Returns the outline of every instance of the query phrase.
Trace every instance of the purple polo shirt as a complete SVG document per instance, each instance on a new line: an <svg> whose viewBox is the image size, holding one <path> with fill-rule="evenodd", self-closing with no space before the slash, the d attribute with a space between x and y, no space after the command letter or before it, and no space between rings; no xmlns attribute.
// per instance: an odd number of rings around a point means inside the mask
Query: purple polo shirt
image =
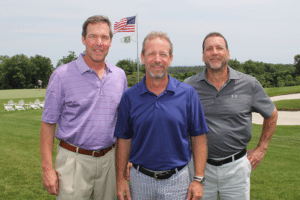
<svg viewBox="0 0 300 200"><path fill-rule="evenodd" d="M57 124L56 138L87 150L97 150L109 147L117 141L114 135L115 126L117 117L117 110L123 93L127 88L127 81L125 73L123 70L106 62L107 68L102 80L97 75L94 70L89 68L83 59L84 54L80 54L77 60L61 66L56 69L51 76L48 85L45 100L45 106L43 110L42 121L51 124Z"/></svg>

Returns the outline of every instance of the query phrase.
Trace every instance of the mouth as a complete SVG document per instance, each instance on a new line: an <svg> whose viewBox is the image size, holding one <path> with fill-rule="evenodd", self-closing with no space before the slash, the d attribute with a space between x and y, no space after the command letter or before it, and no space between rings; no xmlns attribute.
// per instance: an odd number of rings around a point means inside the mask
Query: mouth
<svg viewBox="0 0 300 200"><path fill-rule="evenodd" d="M150 67L153 69L157 69L158 70L163 68L163 66L161 65L151 65Z"/></svg>
<svg viewBox="0 0 300 200"><path fill-rule="evenodd" d="M209 60L212 62L220 62L222 60L218 58L214 58Z"/></svg>

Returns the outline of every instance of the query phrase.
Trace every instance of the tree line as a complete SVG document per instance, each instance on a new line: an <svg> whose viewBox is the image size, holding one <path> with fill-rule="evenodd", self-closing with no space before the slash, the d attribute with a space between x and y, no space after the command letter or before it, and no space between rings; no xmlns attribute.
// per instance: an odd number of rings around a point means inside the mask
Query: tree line
<svg viewBox="0 0 300 200"><path fill-rule="evenodd" d="M294 64L272 64L260 62L256 62L251 60L242 63L236 60L229 60L228 65L236 70L256 77L259 82L266 88L277 87L300 85L300 53L294 57ZM205 66L175 66L173 67L169 67L168 71L171 76L178 79L178 80L183 81L187 78L201 72L205 69ZM128 78L128 86L131 87L136 83L137 79L136 73L137 69L137 63L129 59L125 60L120 60L116 65L124 70ZM145 71L144 65L141 65L140 70L143 73L140 73L140 79L144 75Z"/></svg>
<svg viewBox="0 0 300 200"><path fill-rule="evenodd" d="M55 68L53 66L49 58L38 55L32 57L28 57L23 54L19 54L12 57L6 56L0 56L0 89L15 89L34 88L37 84L38 79L43 81L43 88L46 88L51 74ZM271 64L249 60L243 63L236 60L229 60L228 65L237 70L256 77L264 88L300 85L300 54L294 56L294 64ZM205 66L175 66L169 67L168 71L171 76L183 82L187 78L201 72L205 69ZM116 65L124 70L126 74L128 82L128 87L130 87L137 83L137 78L138 74L137 69L137 62L130 59L124 59L118 61ZM56 67L70 62L77 59L74 51L69 51L69 55L65 56L58 61ZM140 82L145 74L145 66L141 64L139 66L139 80Z"/></svg>
<svg viewBox="0 0 300 200"><path fill-rule="evenodd" d="M28 57L23 54L19 54L12 57L6 56L0 56L0 89L14 89L35 88L38 84L38 80L43 80L43 87L47 86L50 76L54 69L49 58L40 55L36 55L33 57Z"/></svg>

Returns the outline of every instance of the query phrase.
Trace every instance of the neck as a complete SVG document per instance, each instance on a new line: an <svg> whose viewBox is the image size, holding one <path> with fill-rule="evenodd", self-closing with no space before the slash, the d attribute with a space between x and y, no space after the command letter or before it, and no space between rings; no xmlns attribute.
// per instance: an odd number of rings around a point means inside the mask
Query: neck
<svg viewBox="0 0 300 200"><path fill-rule="evenodd" d="M151 77L150 75L146 74L146 79L145 83L147 87L150 91L154 93L158 96L160 94L166 89L168 82L169 81L168 74L166 74L163 78L159 79Z"/></svg>
<svg viewBox="0 0 300 200"><path fill-rule="evenodd" d="M102 70L105 69L106 66L105 61L99 62L94 62L86 53L85 56L83 58L85 62L88 66L90 68L95 70L96 71Z"/></svg>
<svg viewBox="0 0 300 200"><path fill-rule="evenodd" d="M218 70L213 70L208 67L207 68L207 72L206 76L208 81L212 84L219 90L225 83L228 79L229 75L228 68L228 66L225 66Z"/></svg>
<svg viewBox="0 0 300 200"><path fill-rule="evenodd" d="M100 79L102 79L103 76L105 72L106 66L105 61L101 62L95 62L86 54L83 58L85 62L88 66L89 68L94 69L94 70Z"/></svg>

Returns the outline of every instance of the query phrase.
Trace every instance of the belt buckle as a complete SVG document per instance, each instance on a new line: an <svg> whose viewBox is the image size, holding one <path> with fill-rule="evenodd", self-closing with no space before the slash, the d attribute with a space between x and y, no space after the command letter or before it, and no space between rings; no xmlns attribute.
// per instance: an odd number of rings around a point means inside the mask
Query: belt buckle
<svg viewBox="0 0 300 200"><path fill-rule="evenodd" d="M170 176L170 172L164 172L160 173L156 173L155 172L154 177L156 180L167 179L163 176L169 176L167 178L171 177Z"/></svg>
<svg viewBox="0 0 300 200"><path fill-rule="evenodd" d="M102 150L101 149L100 150L96 150L93 152L100 153Z"/></svg>
<svg viewBox="0 0 300 200"><path fill-rule="evenodd" d="M101 153L102 151L102 149L98 150L96 150L92 151L92 157L95 157L95 153Z"/></svg>
<svg viewBox="0 0 300 200"><path fill-rule="evenodd" d="M164 173L156 173L155 172L154 177L156 180L160 180L162 178L159 178L165 175L166 175L165 171Z"/></svg>

